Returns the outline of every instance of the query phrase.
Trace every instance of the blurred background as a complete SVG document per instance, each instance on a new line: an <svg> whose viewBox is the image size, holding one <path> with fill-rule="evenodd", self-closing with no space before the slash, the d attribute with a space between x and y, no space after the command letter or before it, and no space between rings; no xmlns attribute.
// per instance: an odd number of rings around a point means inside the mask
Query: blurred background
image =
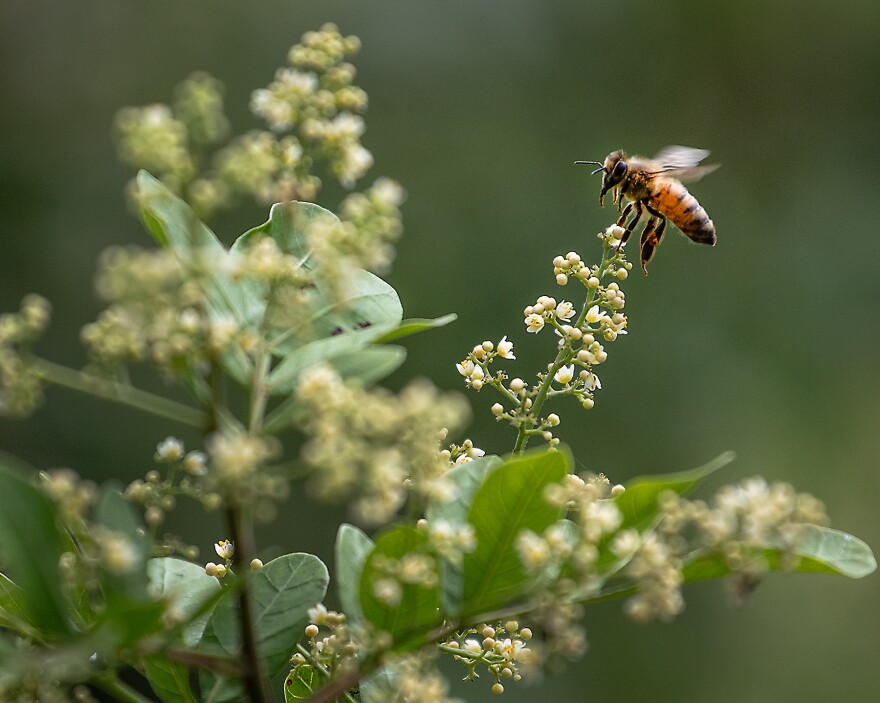
<svg viewBox="0 0 880 703"><path fill-rule="evenodd" d="M416 3L400 0L240 3L229 0L0 2L0 309L11 310L31 290L51 299L56 319L40 351L54 361L83 365L77 330L100 310L90 282L97 254L112 243L150 244L122 197L129 170L116 161L110 134L114 114L121 106L170 101L172 87L195 70L204 69L227 83L227 108L237 133L260 125L246 110L251 89L265 86L301 34L330 20L363 40L357 83L371 95L364 143L377 159L371 174L397 178L410 193L404 209L405 234L390 281L399 291L409 318L458 312L458 323L411 339L408 361L389 386L423 374L449 390L462 385L454 366L474 344L506 335L517 344L510 373L528 378L551 356L552 337L526 335L520 310L542 293L565 298L576 292L554 286L551 259L574 249L589 260L601 251L594 234L615 218L597 205L599 178L573 160L600 160L614 148L650 155L669 143L707 148L724 168L691 188L717 224L718 246L700 248L670 228L646 279L636 268L624 286L631 332L610 347L594 411L560 404L560 435L584 467L622 482L636 475L692 468L731 448L739 458L702 491L759 473L824 499L834 525L880 548L880 374L876 371L880 338L880 246L873 208L880 185L879 4L872 0L742 0L738 3L531 1ZM688 589L686 610L673 624L633 625L614 602L588 611L585 622L591 647L586 657L536 688L508 686L508 700L670 701L763 702L875 701L880 683L880 589L877 575L855 582L823 576L774 575L742 609L732 606L722 583ZM176 426L62 390L51 390L48 404L25 423L0 420L0 446L41 468L65 465L97 480L130 481L152 467L153 447ZM261 535L268 551L313 551L330 560L334 526L343 514L293 498L276 526ZM488 452L507 453L514 442L510 430L495 424L488 409L494 396L470 394L476 418L466 434ZM222 527L192 510L171 525L208 552ZM265 219L266 209L250 207L222 217L214 227L225 241ZM455 691L469 702L490 699L488 682ZM333 209L343 192L327 187L320 202ZM182 433L190 448L198 448L198 437Z"/></svg>

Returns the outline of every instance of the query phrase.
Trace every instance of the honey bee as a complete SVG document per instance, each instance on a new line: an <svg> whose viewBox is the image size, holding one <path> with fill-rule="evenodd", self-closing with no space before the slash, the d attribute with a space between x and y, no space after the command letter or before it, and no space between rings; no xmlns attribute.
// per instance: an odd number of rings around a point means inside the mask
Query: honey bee
<svg viewBox="0 0 880 703"><path fill-rule="evenodd" d="M600 206L604 206L604 195L612 190L612 201L621 213L616 225L626 228L621 241L625 244L646 209L650 216L640 237L640 255L642 269L647 276L647 267L662 239L667 219L693 241L714 246L716 242L715 226L705 210L683 184L684 181L694 181L717 169L718 165L697 165L709 155L709 151L681 146L668 146L651 160L640 156L629 156L621 150L610 153L603 162L578 160L577 164L592 164L600 166L593 173L604 172L599 200ZM634 212L629 223L625 224L630 212ZM624 197L630 202L623 208Z"/></svg>

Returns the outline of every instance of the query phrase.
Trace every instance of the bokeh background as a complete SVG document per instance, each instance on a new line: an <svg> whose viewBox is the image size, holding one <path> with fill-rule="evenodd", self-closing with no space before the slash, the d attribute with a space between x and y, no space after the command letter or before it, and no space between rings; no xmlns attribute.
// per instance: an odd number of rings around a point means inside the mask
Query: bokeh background
<svg viewBox="0 0 880 703"><path fill-rule="evenodd" d="M226 81L228 110L238 132L258 125L246 110L250 90L266 85L300 34L329 20L363 40L358 82L371 95L365 144L377 158L372 175L391 175L407 187L406 231L390 281L401 293L408 317L459 313L457 324L412 339L407 363L389 385L424 374L446 389L461 387L454 365L474 343L507 335L517 344L513 374L528 376L548 361L552 338L526 336L520 310L541 294L568 295L553 284L551 259L573 249L590 258L600 251L594 235L614 218L597 204L598 178L572 161L600 158L617 147L649 155L670 142L709 148L723 168L692 188L717 224L718 247L699 247L670 230L646 278L635 272L625 284L631 333L612 346L594 411L560 405L561 435L583 466L622 481L635 475L691 468L730 448L739 458L704 491L757 473L824 498L835 525L880 546L880 374L880 240L874 214L880 186L880 5L874 0L744 0L734 3L677 0L449 2L260 0L21 2L2 0L0 18L0 309L13 309L26 292L39 291L54 302L55 322L41 351L55 361L81 365L77 331L99 311L90 283L97 254L109 244L149 242L121 195L130 172L116 161L109 132L117 108L169 100L173 84L201 68ZM876 575L856 582L822 576L775 575L767 580L744 608L733 608L721 583L690 588L685 613L670 625L635 626L612 603L590 610L585 621L592 648L585 658L536 688L509 687L508 700L785 702L876 701L880 685L880 589ZM27 422L0 421L0 446L41 467L66 465L96 479L130 480L150 468L154 445L177 427L57 389L42 410ZM270 550L313 550L328 558L339 513L293 499L262 543ZM489 452L511 449L512 434L494 423L488 411L494 397L472 395L475 419L467 434ZM209 551L220 524L193 511L172 524ZM223 218L215 228L226 241L266 216L253 206ZM458 690L470 702L490 699L488 682ZM342 193L328 187L321 203L333 208Z"/></svg>

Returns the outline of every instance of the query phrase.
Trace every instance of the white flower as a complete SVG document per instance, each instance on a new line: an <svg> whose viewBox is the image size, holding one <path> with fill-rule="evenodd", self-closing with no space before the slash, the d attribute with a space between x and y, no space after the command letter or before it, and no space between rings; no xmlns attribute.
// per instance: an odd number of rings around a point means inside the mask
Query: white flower
<svg viewBox="0 0 880 703"><path fill-rule="evenodd" d="M554 377L555 381L563 385L568 384L572 379L574 375L574 366L572 363L571 365L563 366L557 371Z"/></svg>
<svg viewBox="0 0 880 703"><path fill-rule="evenodd" d="M182 458L184 454L184 446L182 441L174 437L169 436L157 445L155 456L156 461L165 462L171 462L176 461Z"/></svg>
<svg viewBox="0 0 880 703"><path fill-rule="evenodd" d="M473 372L476 365L471 359L466 359L462 362L456 364L456 368L461 375L466 378L470 377Z"/></svg>
<svg viewBox="0 0 880 703"><path fill-rule="evenodd" d="M222 540L214 544L215 551L221 558L230 559L234 553L234 544L228 540Z"/></svg>
<svg viewBox="0 0 880 703"><path fill-rule="evenodd" d="M555 307L555 316L559 319L569 320L575 313L574 307L572 303L568 301L562 301Z"/></svg>
<svg viewBox="0 0 880 703"><path fill-rule="evenodd" d="M588 311L586 317L586 321L591 324L599 322L608 316L603 312L601 312L598 305L593 305Z"/></svg>
<svg viewBox="0 0 880 703"><path fill-rule="evenodd" d="M208 472L206 467L208 459L207 455L203 452L198 451L194 451L187 454L183 461L183 466L187 473L196 476L203 476Z"/></svg>
<svg viewBox="0 0 880 703"><path fill-rule="evenodd" d="M541 331L545 323L543 316L536 313L532 313L526 317L524 321L527 327L527 332L536 334Z"/></svg>
<svg viewBox="0 0 880 703"><path fill-rule="evenodd" d="M583 374L582 378L585 389L592 391L597 389L601 389L601 383L598 377L593 373L589 373Z"/></svg>
<svg viewBox="0 0 880 703"><path fill-rule="evenodd" d="M506 334L497 345L497 351L498 355L506 359L513 360L517 359L513 353L513 342L507 340Z"/></svg>

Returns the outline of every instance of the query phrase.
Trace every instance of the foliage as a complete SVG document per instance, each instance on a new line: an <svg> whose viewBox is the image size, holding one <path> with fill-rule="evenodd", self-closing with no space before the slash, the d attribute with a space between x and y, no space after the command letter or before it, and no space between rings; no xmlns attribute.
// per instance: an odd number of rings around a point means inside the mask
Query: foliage
<svg viewBox="0 0 880 703"><path fill-rule="evenodd" d="M562 419L543 408L559 396L573 396L588 411L601 384L594 368L608 360L607 346L629 331L621 285L629 273L619 222L598 234L603 253L592 266L573 251L552 261L556 285L581 284L579 302L542 296L523 311L527 332L555 331L552 360L531 385L491 366L516 361L511 340L482 341L456 366L471 390L492 389L501 395L491 412L516 431L511 455L487 454L468 439L442 446L463 427L469 408L459 397L417 380L395 394L375 386L403 363L399 338L443 327L455 317L405 319L397 291L373 272L388 266L400 227L401 188L387 179L349 197L333 212L292 198L318 194L313 164L323 158L331 174L352 185L370 165L358 140L367 95L353 86L354 68L344 60L358 45L329 25L304 37L270 87L254 94L253 110L276 131L235 139L204 176L201 148L228 136L219 83L200 74L177 91L175 106L123 111L118 120L122 157L137 166L151 164L162 180L141 170L132 194L157 250L112 249L101 260L96 287L108 306L81 334L91 361L85 370L68 369L36 356L31 348L48 322L49 305L37 296L26 297L19 312L0 317L0 411L25 417L39 406L43 386L54 382L201 430L203 446L190 452L173 435L156 443L156 468L122 487L96 486L67 470L41 472L0 454L0 692L5 700L87 700L93 687L126 702L146 700L117 676L125 668L141 673L160 701L448 701L436 659L446 655L464 666L468 680L487 674L493 693L551 663L583 654L582 611L592 603L625 597L625 611L636 620L669 619L681 611L683 584L728 576L742 596L770 571L818 572L860 578L877 567L868 545L829 526L820 501L759 477L723 488L708 502L686 496L733 457L728 453L697 469L615 485L604 475L575 474L575 460L554 434ZM316 501L345 502L362 527L339 525L332 571L315 555L292 552L262 564L252 533L255 519L270 520L290 490L309 490ZM207 192L232 188L275 199L266 222L242 234L228 249L196 214L212 209ZM214 545L219 563L196 564L197 550L181 537L159 534L166 517L182 499L224 514L228 533ZM189 393L187 404L147 392L131 384L129 367L146 363ZM284 457L278 435L298 434L303 448L297 457ZM322 605L331 582L343 612ZM548 442L546 449L525 451L532 436ZM271 678L284 672L283 692L269 689ZM280 160L261 171L257 164L267 155Z"/></svg>

